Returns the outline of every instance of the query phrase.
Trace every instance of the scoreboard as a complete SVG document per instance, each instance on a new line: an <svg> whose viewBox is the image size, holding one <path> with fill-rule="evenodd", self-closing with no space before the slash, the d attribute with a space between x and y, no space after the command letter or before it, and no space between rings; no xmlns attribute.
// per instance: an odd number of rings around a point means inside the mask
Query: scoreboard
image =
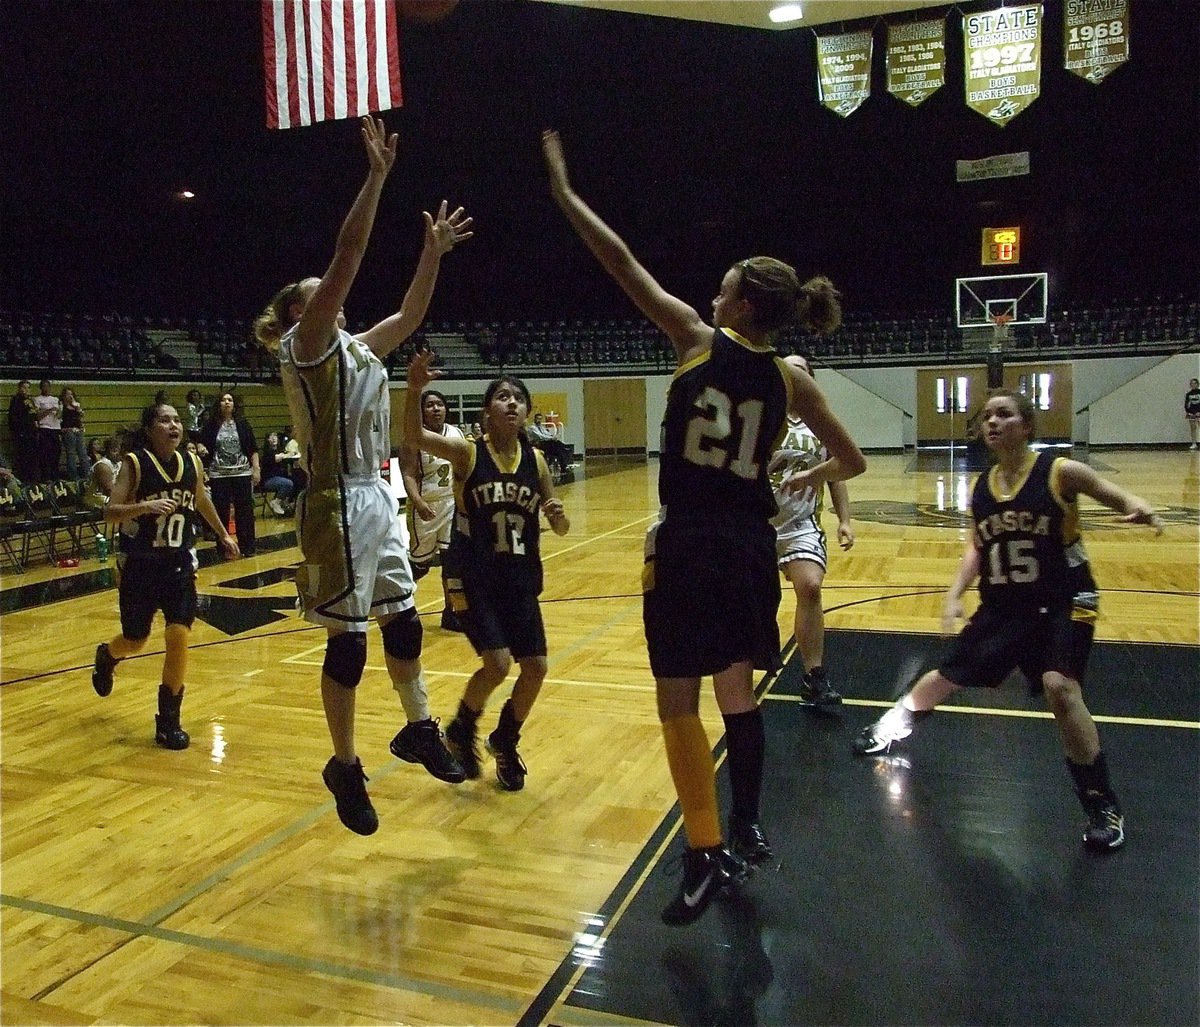
<svg viewBox="0 0 1200 1027"><path fill-rule="evenodd" d="M982 266L1015 265L1020 262L1020 227L1004 227L1002 228L983 228L982 233L981 262Z"/></svg>

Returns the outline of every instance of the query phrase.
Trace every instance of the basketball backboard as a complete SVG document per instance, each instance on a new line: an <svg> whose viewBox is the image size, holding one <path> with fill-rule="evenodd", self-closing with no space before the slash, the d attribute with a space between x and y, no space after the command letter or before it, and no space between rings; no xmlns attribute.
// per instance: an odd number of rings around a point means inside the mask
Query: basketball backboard
<svg viewBox="0 0 1200 1027"><path fill-rule="evenodd" d="M997 317L1011 318L1007 323L1013 326L1045 323L1047 319L1047 303L1048 277L1046 273L1021 274L957 278L955 301L958 328L982 328L995 326Z"/></svg>

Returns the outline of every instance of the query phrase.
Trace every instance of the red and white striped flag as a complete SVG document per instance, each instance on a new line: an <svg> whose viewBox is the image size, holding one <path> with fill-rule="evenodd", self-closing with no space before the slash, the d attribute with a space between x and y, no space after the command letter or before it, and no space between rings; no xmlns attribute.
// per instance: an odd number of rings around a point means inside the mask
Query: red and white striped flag
<svg viewBox="0 0 1200 1027"><path fill-rule="evenodd" d="M325 120L356 117L402 105L396 11L392 0L261 0L267 119L268 128L289 128Z"/></svg>

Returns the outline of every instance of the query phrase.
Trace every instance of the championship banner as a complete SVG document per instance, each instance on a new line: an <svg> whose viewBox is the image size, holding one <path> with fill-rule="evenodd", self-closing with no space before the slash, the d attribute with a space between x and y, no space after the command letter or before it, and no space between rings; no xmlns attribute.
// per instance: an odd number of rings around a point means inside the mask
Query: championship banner
<svg viewBox="0 0 1200 1027"><path fill-rule="evenodd" d="M967 15L963 19L966 103L969 107L997 124L1004 125L1036 100L1040 91L1042 7L1039 3Z"/></svg>
<svg viewBox="0 0 1200 1027"><path fill-rule="evenodd" d="M1129 10L1127 0L1067 0L1064 19L1064 68L1096 84L1127 61L1129 57Z"/></svg>
<svg viewBox="0 0 1200 1027"><path fill-rule="evenodd" d="M820 102L829 109L844 117L854 112L869 96L873 40L871 30L817 37L818 92Z"/></svg>
<svg viewBox="0 0 1200 1027"><path fill-rule="evenodd" d="M940 18L929 20L888 26L888 38L886 52L887 91L915 108L945 83L945 19Z"/></svg>

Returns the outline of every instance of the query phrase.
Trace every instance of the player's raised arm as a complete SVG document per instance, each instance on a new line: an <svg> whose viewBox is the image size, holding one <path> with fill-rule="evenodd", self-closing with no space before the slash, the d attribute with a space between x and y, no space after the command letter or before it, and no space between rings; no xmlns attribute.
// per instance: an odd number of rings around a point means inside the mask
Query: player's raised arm
<svg viewBox="0 0 1200 1027"><path fill-rule="evenodd" d="M549 176L552 195L577 233L600 263L644 314L667 334L681 363L685 361L693 349L705 346L712 331L695 309L665 291L634 256L624 241L583 201L570 184L561 141L556 131L546 130L542 137L543 154Z"/></svg>
<svg viewBox="0 0 1200 1027"><path fill-rule="evenodd" d="M337 320L363 259L374 223L383 186L395 160L398 142L396 133L388 136L382 120L368 116L362 119L362 135L369 162L368 175L342 225L331 262L317 284L300 317L293 346L293 357L301 363L314 361L325 350L336 330Z"/></svg>

